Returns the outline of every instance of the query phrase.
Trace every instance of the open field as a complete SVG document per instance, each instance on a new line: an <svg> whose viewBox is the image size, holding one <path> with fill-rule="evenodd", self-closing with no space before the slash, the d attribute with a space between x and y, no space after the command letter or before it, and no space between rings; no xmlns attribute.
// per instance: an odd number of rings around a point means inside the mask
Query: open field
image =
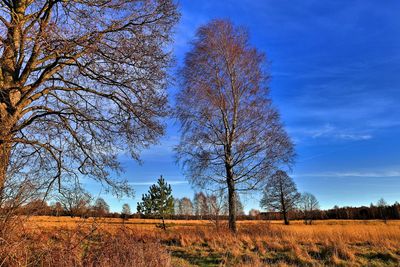
<svg viewBox="0 0 400 267"><path fill-rule="evenodd" d="M40 262L40 257L46 256L48 261L56 253L65 253L66 258L72 257L66 266L72 263L76 265L107 266L118 266L118 259L106 260L115 256L129 261L129 257L136 257L134 266L188 266L319 266L323 265L334 266L400 266L400 221L390 221L386 224L380 221L317 221L313 226L305 225L295 220L290 226L284 226L278 221L239 221L239 233L235 236L229 233L223 223L217 231L214 224L209 221L166 221L169 226L166 232L157 227L159 220L131 219L124 222L120 219L86 219L63 217L33 217L23 223L24 238L35 243L23 249L35 248L36 252L25 252L26 256L30 253ZM129 249L130 253L124 254L124 249Z"/></svg>

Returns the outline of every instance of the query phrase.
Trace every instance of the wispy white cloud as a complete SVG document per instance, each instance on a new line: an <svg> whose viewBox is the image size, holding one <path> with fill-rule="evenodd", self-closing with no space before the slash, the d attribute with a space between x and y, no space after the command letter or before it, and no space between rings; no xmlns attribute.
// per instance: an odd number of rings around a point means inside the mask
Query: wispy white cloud
<svg viewBox="0 0 400 267"><path fill-rule="evenodd" d="M372 139L374 136L366 131L362 131L354 129L343 129L336 127L329 123L322 126L313 128L310 127L306 128L293 128L289 130L291 132L299 139L310 137L314 139L321 138L328 138L340 140L354 141L367 140Z"/></svg>
<svg viewBox="0 0 400 267"><path fill-rule="evenodd" d="M309 173L297 174L294 176L303 177L355 177L363 177L368 178L366 177L377 178L395 178L399 177L400 179L400 170L388 170L386 171L351 171L345 172L347 171L341 172L327 172Z"/></svg>
<svg viewBox="0 0 400 267"><path fill-rule="evenodd" d="M343 134L345 133L337 135L338 138L348 140L368 140L372 138L372 135L368 134Z"/></svg>
<svg viewBox="0 0 400 267"><path fill-rule="evenodd" d="M157 182L131 182L128 184L135 186L149 186L154 184ZM188 181L166 181L168 184L173 185L183 185L188 184Z"/></svg>
<svg viewBox="0 0 400 267"><path fill-rule="evenodd" d="M335 129L336 128L329 124L325 124L323 127L315 129L310 130L309 132L313 138L323 137L329 135L331 135Z"/></svg>

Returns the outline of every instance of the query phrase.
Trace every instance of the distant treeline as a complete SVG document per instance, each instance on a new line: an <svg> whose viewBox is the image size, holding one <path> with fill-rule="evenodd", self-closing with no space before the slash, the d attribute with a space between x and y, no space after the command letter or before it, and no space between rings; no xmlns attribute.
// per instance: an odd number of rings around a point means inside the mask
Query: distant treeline
<svg viewBox="0 0 400 267"><path fill-rule="evenodd" d="M367 220L380 219L385 220L400 219L400 204L397 202L392 205L388 205L383 207L374 205L357 207L341 207L335 206L334 208L326 210L317 210L313 212L313 219L316 220L334 219L343 220ZM261 212L258 219L275 220L282 220L282 215L278 212ZM301 211L291 211L289 214L290 218L295 220L298 219L302 219L304 215Z"/></svg>
<svg viewBox="0 0 400 267"><path fill-rule="evenodd" d="M59 202L49 205L45 202L38 200L33 201L19 208L19 215L56 216L99 217L120 218L156 218L156 216L146 215L136 213L132 214L125 214L122 212L110 212L107 204L102 199L91 205L82 205L75 208L67 209ZM372 204L370 206L352 207L340 207L336 206L331 209L325 210L317 210L313 211L312 218L315 220L335 219L340 220L369 220L376 219L387 220L400 219L400 204L396 202L392 205L380 206ZM229 219L226 212L215 213L213 209L196 209L196 205L190 210L184 214L180 213L182 208L178 206L174 214L172 214L167 218L181 220L215 220L217 216L219 220ZM262 212L252 209L247 216L243 212L238 216L238 220L282 220L282 214L278 212ZM300 220L304 219L304 213L300 210L289 211L289 216L291 220Z"/></svg>

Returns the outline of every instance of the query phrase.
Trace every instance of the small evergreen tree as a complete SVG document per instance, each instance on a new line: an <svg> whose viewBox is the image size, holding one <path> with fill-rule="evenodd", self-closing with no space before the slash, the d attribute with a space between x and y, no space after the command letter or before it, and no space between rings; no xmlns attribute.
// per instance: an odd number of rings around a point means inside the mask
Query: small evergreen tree
<svg viewBox="0 0 400 267"><path fill-rule="evenodd" d="M171 186L167 184L161 175L156 184L152 185L149 190L147 194L142 195L142 202L138 203L137 209L138 213L148 215L152 215L158 217L162 219L162 227L165 231L166 228L164 219L165 217L174 213L174 200L172 196L172 191Z"/></svg>

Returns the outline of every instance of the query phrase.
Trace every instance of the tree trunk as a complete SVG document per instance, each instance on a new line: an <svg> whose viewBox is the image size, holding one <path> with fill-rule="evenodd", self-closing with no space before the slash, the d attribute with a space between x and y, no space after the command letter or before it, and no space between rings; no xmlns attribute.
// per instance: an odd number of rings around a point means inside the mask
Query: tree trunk
<svg viewBox="0 0 400 267"><path fill-rule="evenodd" d="M284 224L287 225L289 225L289 221L287 217L287 212L285 211L283 211Z"/></svg>
<svg viewBox="0 0 400 267"><path fill-rule="evenodd" d="M280 193L281 203L282 213L284 221L285 226L286 225L289 225L289 222L287 216L287 210L285 201L284 196L283 188L282 183L282 181L280 181Z"/></svg>
<svg viewBox="0 0 400 267"><path fill-rule="evenodd" d="M165 221L164 222L164 218L162 215L162 227L164 231L166 230Z"/></svg>
<svg viewBox="0 0 400 267"><path fill-rule="evenodd" d="M0 139L0 201L2 200L4 188L6 180L7 171L10 159L11 149L11 145L8 143L6 143Z"/></svg>
<svg viewBox="0 0 400 267"><path fill-rule="evenodd" d="M233 178L233 173L230 168L227 170L228 178L227 176L228 192L229 212L229 228L233 233L237 233L236 220L236 197L235 186Z"/></svg>

